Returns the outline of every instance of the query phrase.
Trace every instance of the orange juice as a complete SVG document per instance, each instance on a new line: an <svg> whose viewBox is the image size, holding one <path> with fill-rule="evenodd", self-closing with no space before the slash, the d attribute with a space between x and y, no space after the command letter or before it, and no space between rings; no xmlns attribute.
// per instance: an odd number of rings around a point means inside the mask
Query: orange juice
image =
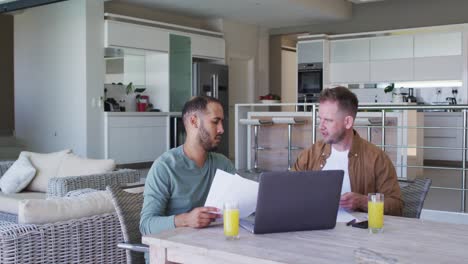
<svg viewBox="0 0 468 264"><path fill-rule="evenodd" d="M228 237L237 238L239 233L239 209L226 209L225 208L223 218L224 216L223 222L224 220L224 233L226 237Z"/></svg>
<svg viewBox="0 0 468 264"><path fill-rule="evenodd" d="M382 202L375 202L369 201L368 204L368 225L369 229L381 229L383 228L384 220L384 203Z"/></svg>

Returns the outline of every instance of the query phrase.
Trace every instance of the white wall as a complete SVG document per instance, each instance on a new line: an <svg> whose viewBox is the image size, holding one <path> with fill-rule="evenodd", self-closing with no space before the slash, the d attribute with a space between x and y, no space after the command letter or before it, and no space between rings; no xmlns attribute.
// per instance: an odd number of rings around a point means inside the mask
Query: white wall
<svg viewBox="0 0 468 264"><path fill-rule="evenodd" d="M103 29L102 14L102 2L93 0L74 0L28 9L14 17L15 103L15 125L18 138L23 140L30 151L47 152L70 148L79 155L97 157L103 155L102 136L101 128L102 112L95 108L91 108L91 98L98 98L103 94L104 74L102 33Z"/></svg>
<svg viewBox="0 0 468 264"><path fill-rule="evenodd" d="M168 112L169 110L169 55L166 53L150 52L146 52L146 89L147 89L145 93L149 95L150 102L152 103L154 108L158 108L163 112Z"/></svg>
<svg viewBox="0 0 468 264"><path fill-rule="evenodd" d="M249 25L227 20L223 20L222 25L222 29L226 43L226 63L229 67L229 110L230 122L229 126L230 158L234 158L234 106L238 103L251 103L255 102L258 95L268 91L268 42L269 36L267 30L254 25Z"/></svg>
<svg viewBox="0 0 468 264"><path fill-rule="evenodd" d="M86 5L85 9L86 15L86 62L84 66L86 67L86 93L85 97L86 121L86 156L90 158L104 158L104 124L103 103L101 99L104 95L105 64L103 59L104 57L104 20L103 16L104 10L104 5L102 0L82 0Z"/></svg>

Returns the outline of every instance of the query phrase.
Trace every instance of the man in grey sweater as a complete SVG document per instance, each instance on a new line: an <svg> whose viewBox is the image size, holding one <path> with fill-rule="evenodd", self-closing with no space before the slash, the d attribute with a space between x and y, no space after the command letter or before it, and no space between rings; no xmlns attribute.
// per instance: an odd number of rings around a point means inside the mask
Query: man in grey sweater
<svg viewBox="0 0 468 264"><path fill-rule="evenodd" d="M233 174L236 170L231 161L221 154L212 152L219 144L224 130L222 123L224 119L223 108L218 100L210 97L198 96L188 101L184 106L182 116L187 135L185 143L181 146L167 151L156 160L149 171L145 184L143 208L141 213L140 230L143 234L152 234L179 227L190 227L199 228L208 226L214 219L218 217L219 209L214 207L203 207L216 171L220 169Z"/></svg>

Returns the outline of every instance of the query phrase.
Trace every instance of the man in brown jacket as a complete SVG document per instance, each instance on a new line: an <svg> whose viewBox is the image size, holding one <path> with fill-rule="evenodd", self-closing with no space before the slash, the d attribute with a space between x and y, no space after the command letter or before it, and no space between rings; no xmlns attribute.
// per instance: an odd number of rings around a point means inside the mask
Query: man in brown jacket
<svg viewBox="0 0 468 264"><path fill-rule="evenodd" d="M345 209L367 211L367 194L377 192L384 194L384 214L401 216L403 204L395 169L390 159L380 148L361 138L353 128L358 106L358 99L350 90L344 87L337 87L323 90L321 94L318 115L320 122L319 128L323 139L315 144L310 148L300 153L293 168L294 171L317 170L341 170L345 171L343 182L340 206Z"/></svg>

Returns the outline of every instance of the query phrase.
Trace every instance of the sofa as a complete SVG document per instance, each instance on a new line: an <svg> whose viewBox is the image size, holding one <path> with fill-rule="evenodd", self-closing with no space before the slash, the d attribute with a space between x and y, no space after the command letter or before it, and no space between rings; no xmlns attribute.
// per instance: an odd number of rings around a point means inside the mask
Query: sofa
<svg viewBox="0 0 468 264"><path fill-rule="evenodd" d="M125 250L118 248L117 244L123 240L120 224L109 194L105 191L96 191L71 197L63 197L46 200L37 199L23 200L19 203L19 210L18 223L0 221L0 263L4 264L23 263L51 264L66 263L126 263Z"/></svg>
<svg viewBox="0 0 468 264"><path fill-rule="evenodd" d="M106 186L111 185L121 185L129 183L135 183L140 181L140 174L138 170L125 169L115 170L115 164L113 160L95 160L82 158L71 153L71 149L47 154L28 152L22 152L17 161L31 162L34 172L32 178L29 183L25 184L21 191L5 193L0 191L0 221L14 222L18 222L18 205L22 200L29 199L51 199L57 197L62 197L71 191L88 188L99 190L105 190ZM0 161L0 183L2 182L2 178L9 169L14 165L15 161Z"/></svg>

